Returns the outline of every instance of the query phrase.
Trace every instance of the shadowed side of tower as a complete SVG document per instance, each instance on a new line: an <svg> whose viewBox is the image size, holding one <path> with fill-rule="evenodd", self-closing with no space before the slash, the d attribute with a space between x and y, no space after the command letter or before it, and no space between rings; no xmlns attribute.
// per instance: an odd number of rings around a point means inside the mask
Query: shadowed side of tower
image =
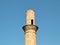
<svg viewBox="0 0 60 45"><path fill-rule="evenodd" d="M38 29L38 28L35 24L35 12L32 10L27 10L26 15L26 25L24 27L23 25L23 29L25 33L25 45L36 45L36 32Z"/></svg>

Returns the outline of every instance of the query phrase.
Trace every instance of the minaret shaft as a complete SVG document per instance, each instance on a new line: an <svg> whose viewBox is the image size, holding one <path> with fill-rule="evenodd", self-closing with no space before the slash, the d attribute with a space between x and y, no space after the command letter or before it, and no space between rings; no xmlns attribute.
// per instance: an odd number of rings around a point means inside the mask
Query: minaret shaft
<svg viewBox="0 0 60 45"><path fill-rule="evenodd" d="M26 30L25 37L25 45L36 45L36 35L34 30L28 30L27 32Z"/></svg>
<svg viewBox="0 0 60 45"><path fill-rule="evenodd" d="M32 10L28 10L26 13L26 25L31 25L32 21L31 23L32 20L34 25L35 25L35 17L34 16L35 12Z"/></svg>
<svg viewBox="0 0 60 45"><path fill-rule="evenodd" d="M34 16L35 12L32 10L28 10L26 14L26 24L27 25L23 26L23 29L25 33L25 45L36 45L36 32L38 29L38 28L35 24L35 17Z"/></svg>

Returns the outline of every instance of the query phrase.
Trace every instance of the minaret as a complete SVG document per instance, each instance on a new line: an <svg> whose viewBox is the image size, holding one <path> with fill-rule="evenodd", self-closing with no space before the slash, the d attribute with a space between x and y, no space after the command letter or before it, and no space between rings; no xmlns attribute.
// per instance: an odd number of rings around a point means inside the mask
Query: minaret
<svg viewBox="0 0 60 45"><path fill-rule="evenodd" d="M25 45L36 45L36 33L38 29L38 28L35 24L35 12L32 10L27 10L26 15L26 24L27 25L23 26L24 33L25 31Z"/></svg>

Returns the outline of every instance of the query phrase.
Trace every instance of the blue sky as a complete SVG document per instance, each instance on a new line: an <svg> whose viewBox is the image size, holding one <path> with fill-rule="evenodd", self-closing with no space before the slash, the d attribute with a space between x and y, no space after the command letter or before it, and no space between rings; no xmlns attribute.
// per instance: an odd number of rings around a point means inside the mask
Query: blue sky
<svg viewBox="0 0 60 45"><path fill-rule="evenodd" d="M37 32L37 45L60 45L60 0L0 0L0 45L24 45L24 31L22 30L22 26L26 24L25 21L26 23L26 14L25 16L26 10L31 9L35 10L36 14L35 13L36 24L39 28L39 30Z"/></svg>

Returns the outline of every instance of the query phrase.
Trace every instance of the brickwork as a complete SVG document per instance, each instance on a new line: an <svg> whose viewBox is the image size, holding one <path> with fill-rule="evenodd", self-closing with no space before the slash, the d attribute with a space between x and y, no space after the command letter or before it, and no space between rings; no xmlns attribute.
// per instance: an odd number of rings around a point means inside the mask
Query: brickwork
<svg viewBox="0 0 60 45"><path fill-rule="evenodd" d="M28 10L26 13L26 24L27 25L23 26L23 29L25 33L25 45L36 45L36 32L38 29L38 28L35 24L35 19L34 14L36 13L32 10Z"/></svg>
<svg viewBox="0 0 60 45"><path fill-rule="evenodd" d="M32 18L33 19L33 23L35 26L35 19L34 14L36 13L32 10L28 10L26 13L26 25L30 25L31 23Z"/></svg>

